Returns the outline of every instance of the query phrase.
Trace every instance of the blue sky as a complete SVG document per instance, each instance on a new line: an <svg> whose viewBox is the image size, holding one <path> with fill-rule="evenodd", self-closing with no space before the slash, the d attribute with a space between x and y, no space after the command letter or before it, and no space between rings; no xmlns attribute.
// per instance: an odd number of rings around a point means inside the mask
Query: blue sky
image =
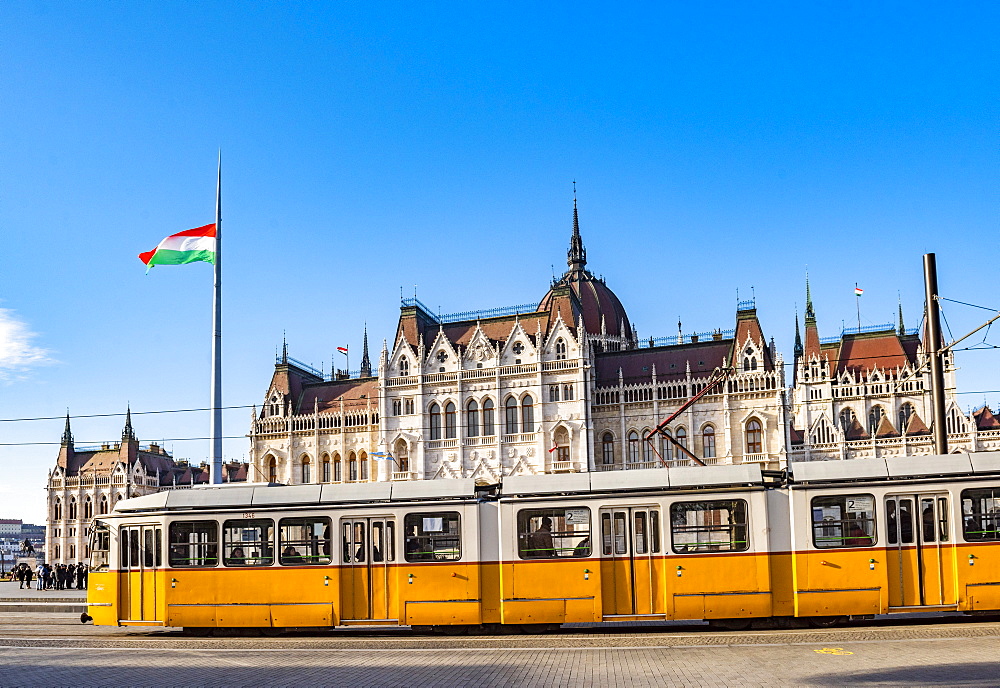
<svg viewBox="0 0 1000 688"><path fill-rule="evenodd" d="M128 3L5 2L0 8L0 231L7 249L0 276L0 419L93 414L205 407L208 402L211 266L157 267L146 277L137 257L166 235L213 220L216 151L224 155L225 303L225 403L259 404L284 330L294 357L328 368L335 347L347 344L357 353L366 321L375 351L394 333L400 287L443 312L534 302L545 293L552 268L561 273L571 224L572 180L578 181L581 226L592 270L607 277L642 336L674 334L679 316L686 332L733 326L736 297L755 293L764 331L790 359L796 303L802 310L807 265L823 337L856 321L853 283L863 286L862 324L894 321L899 292L909 326L918 325L922 303L921 253L937 252L944 296L1000 308L995 292L998 190L998 6L992 3L650 3L628 6L588 3ZM44 481L57 445L0 446L0 516L42 521ZM143 441L207 436L207 413L136 415L134 424ZM997 352L960 353L962 391L1000 390ZM2 443L58 443L61 421L0 422ZM120 434L122 418L80 418L73 424L78 443L112 440ZM945 312L956 335L989 314L949 304ZM205 441L167 441L176 456L202 461L209 452ZM250 411L227 411L226 435L246 434ZM247 440L227 440L226 457L243 458ZM983 394L968 394L962 401L981 405Z"/></svg>

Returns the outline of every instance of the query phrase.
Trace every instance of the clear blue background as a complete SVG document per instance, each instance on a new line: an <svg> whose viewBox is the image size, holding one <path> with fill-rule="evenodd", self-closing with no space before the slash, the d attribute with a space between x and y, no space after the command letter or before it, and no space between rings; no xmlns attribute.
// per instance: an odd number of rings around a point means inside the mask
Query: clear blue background
<svg viewBox="0 0 1000 688"><path fill-rule="evenodd" d="M553 271L562 273L571 223L572 179L578 180L582 230L591 266L617 292L642 336L675 334L678 315L686 332L733 326L736 298L755 294L764 330L790 360L796 303L802 311L807 264L822 337L856 321L853 283L863 286L862 324L894 322L899 292L910 327L919 324L922 306L921 253L937 251L943 295L995 307L997 246L998 5L994 3L580 3L3 3L0 7L0 210L0 308L31 330L49 363L0 369L0 418L122 412L203 407L208 404L211 266L156 267L147 277L137 257L166 235L213 221L217 149L224 155L225 303L225 403L259 404L269 380L276 348L286 330L292 356L328 369L336 346L349 344L356 369L366 321L375 355L394 334L400 287L443 313L538 301ZM58 445L0 447L0 516L42 521L44 481ZM997 352L959 353L963 405L998 400ZM136 415L135 427L143 441L207 436L208 414ZM0 423L0 443L58 443L61 421ZM116 439L123 423L121 417L75 421L78 444ZM949 305L945 311L956 335L989 314ZM202 461L209 455L205 441L167 441L176 456ZM227 412L226 435L248 432L249 410ZM227 440L226 457L244 458L247 439Z"/></svg>

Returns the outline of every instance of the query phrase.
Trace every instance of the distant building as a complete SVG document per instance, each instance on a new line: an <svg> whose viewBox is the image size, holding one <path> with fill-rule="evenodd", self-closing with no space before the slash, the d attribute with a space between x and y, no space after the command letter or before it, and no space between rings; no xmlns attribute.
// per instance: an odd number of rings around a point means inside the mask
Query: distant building
<svg viewBox="0 0 1000 688"><path fill-rule="evenodd" d="M934 454L931 432L932 421L931 382L925 343L918 330L906 330L901 307L897 324L846 329L836 337L821 340L807 280L804 344L796 321L795 362L788 458L793 461L808 461ZM961 410L956 395L954 356L949 352L945 361L946 424L950 452L1000 451L1000 423L985 405L968 416Z"/></svg>
<svg viewBox="0 0 1000 688"><path fill-rule="evenodd" d="M0 538L20 537L23 523L18 519L0 519Z"/></svg>
<svg viewBox="0 0 1000 688"><path fill-rule="evenodd" d="M47 487L46 560L55 563L73 563L89 556L88 538L90 521L96 516L108 513L119 500L171 489L182 489L209 482L210 477L207 465L194 466L186 461L173 459L164 448L154 443L142 447L134 432L129 409L120 442L85 448L75 448L68 413L56 467L49 472ZM231 463L224 466L223 482L246 482L247 464Z"/></svg>

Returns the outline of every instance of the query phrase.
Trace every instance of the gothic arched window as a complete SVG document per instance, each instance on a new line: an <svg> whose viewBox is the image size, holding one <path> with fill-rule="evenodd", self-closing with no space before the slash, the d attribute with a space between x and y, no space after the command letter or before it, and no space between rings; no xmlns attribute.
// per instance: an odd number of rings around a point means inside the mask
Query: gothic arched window
<svg viewBox="0 0 1000 688"><path fill-rule="evenodd" d="M522 402L522 431L526 433L533 432L535 431L533 404L533 400L530 395L526 395Z"/></svg>
<svg viewBox="0 0 1000 688"><path fill-rule="evenodd" d="M436 440L441 438L441 414L439 405L433 402L429 408L430 432L430 440Z"/></svg>
<svg viewBox="0 0 1000 688"><path fill-rule="evenodd" d="M752 348L748 347L745 352L743 369L748 372L757 370L757 360L754 352Z"/></svg>
<svg viewBox="0 0 1000 688"><path fill-rule="evenodd" d="M679 427L676 432L675 438L682 447L688 448L687 439L687 435L685 427Z"/></svg>
<svg viewBox="0 0 1000 688"><path fill-rule="evenodd" d="M762 427L760 422L756 419L750 419L747 423L745 428L746 446L746 453L751 454L758 454L762 453Z"/></svg>
<svg viewBox="0 0 1000 688"><path fill-rule="evenodd" d="M474 400L470 400L467 405L466 416L466 422L467 428L466 433L468 437L475 437L479 435L479 418L478 403Z"/></svg>
<svg viewBox="0 0 1000 688"><path fill-rule="evenodd" d="M638 463L640 459L640 455L639 438L638 433L633 430L629 432L627 437L628 445L628 461L631 463Z"/></svg>
<svg viewBox="0 0 1000 688"><path fill-rule="evenodd" d="M905 432L907 426L909 422L910 417L915 413L915 409L912 403L907 402L902 405L899 410L899 432Z"/></svg>
<svg viewBox="0 0 1000 688"><path fill-rule="evenodd" d="M445 408L444 414L445 416L445 436L448 438L457 438L457 428L456 407L453 402L448 402Z"/></svg>
<svg viewBox="0 0 1000 688"><path fill-rule="evenodd" d="M549 390L550 402L555 402L559 401L560 394L559 393L559 385L550 385Z"/></svg>
<svg viewBox="0 0 1000 688"><path fill-rule="evenodd" d="M566 358L566 342L561 338L556 341L555 349L557 360L562 360Z"/></svg>
<svg viewBox="0 0 1000 688"><path fill-rule="evenodd" d="M574 398L573 387L571 384L568 384L563 386L563 400L571 400Z"/></svg>
<svg viewBox="0 0 1000 688"><path fill-rule="evenodd" d="M58 497L54 502L53 509L53 520L58 521L62 520L62 505L61 501Z"/></svg>
<svg viewBox="0 0 1000 688"><path fill-rule="evenodd" d="M301 477L302 483L311 483L311 467L310 458L304 454L301 460Z"/></svg>
<svg viewBox="0 0 1000 688"><path fill-rule="evenodd" d="M873 406L869 413L868 421L869 433L871 436L875 436L879 425L884 414L884 411L881 406Z"/></svg>
<svg viewBox="0 0 1000 688"><path fill-rule="evenodd" d="M339 453L335 453L333 459L333 480L336 482L343 482L343 477L342 462Z"/></svg>
<svg viewBox="0 0 1000 688"><path fill-rule="evenodd" d="M517 402L514 397L508 397L505 403L505 430L506 434L514 434L518 432L518 411Z"/></svg>
<svg viewBox="0 0 1000 688"><path fill-rule="evenodd" d="M360 479L366 482L369 478L369 460L368 456L366 452L362 451L359 455L360 473Z"/></svg>
<svg viewBox="0 0 1000 688"><path fill-rule="evenodd" d="M94 517L93 508L93 503L90 497L91 496L87 496L84 505L84 518L89 520Z"/></svg>
<svg viewBox="0 0 1000 688"><path fill-rule="evenodd" d="M839 414L839 420L842 430L846 433L850 428L855 418L855 414L851 408L848 407L841 410Z"/></svg>
<svg viewBox="0 0 1000 688"><path fill-rule="evenodd" d="M605 465L610 465L615 463L615 458L614 437L609 431L602 436L602 463Z"/></svg>
<svg viewBox="0 0 1000 688"><path fill-rule="evenodd" d="M703 427L702 432L703 454L703 458L716 458L716 443L715 430L713 426L708 424Z"/></svg>
<svg viewBox="0 0 1000 688"><path fill-rule="evenodd" d="M400 376L409 376L409 360L405 357L401 357L399 361L399 370Z"/></svg>
<svg viewBox="0 0 1000 688"><path fill-rule="evenodd" d="M322 464L321 481L325 483L330 483L332 478L331 469L331 464L329 455L325 454L322 459Z"/></svg>
<svg viewBox="0 0 1000 688"><path fill-rule="evenodd" d="M277 477L276 460L272 455L265 460L267 479L271 484L277 482Z"/></svg>
<svg viewBox="0 0 1000 688"><path fill-rule="evenodd" d="M394 459L398 471L403 472L408 472L409 468L408 445L405 440L399 439L395 445Z"/></svg>
<svg viewBox="0 0 1000 688"><path fill-rule="evenodd" d="M495 406L493 400L488 398L483 401L483 436L493 436L495 433Z"/></svg>
<svg viewBox="0 0 1000 688"><path fill-rule="evenodd" d="M69 504L68 515L68 520L77 520L77 506L76 497L72 497Z"/></svg>
<svg viewBox="0 0 1000 688"><path fill-rule="evenodd" d="M355 453L351 452L348 459L348 480L353 482L358 480L358 472L357 459Z"/></svg>

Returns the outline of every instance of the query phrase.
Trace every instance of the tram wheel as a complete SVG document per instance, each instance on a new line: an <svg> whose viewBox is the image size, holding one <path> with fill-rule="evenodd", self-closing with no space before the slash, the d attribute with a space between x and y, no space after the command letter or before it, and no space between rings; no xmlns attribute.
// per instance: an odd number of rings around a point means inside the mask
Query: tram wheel
<svg viewBox="0 0 1000 688"><path fill-rule="evenodd" d="M838 625L846 621L846 616L819 616L817 617L808 617L809 624L814 627L819 628L826 628Z"/></svg>
<svg viewBox="0 0 1000 688"><path fill-rule="evenodd" d="M747 630L753 623L753 618L733 618L731 619L713 619L709 620L710 627L723 630L738 631Z"/></svg>

